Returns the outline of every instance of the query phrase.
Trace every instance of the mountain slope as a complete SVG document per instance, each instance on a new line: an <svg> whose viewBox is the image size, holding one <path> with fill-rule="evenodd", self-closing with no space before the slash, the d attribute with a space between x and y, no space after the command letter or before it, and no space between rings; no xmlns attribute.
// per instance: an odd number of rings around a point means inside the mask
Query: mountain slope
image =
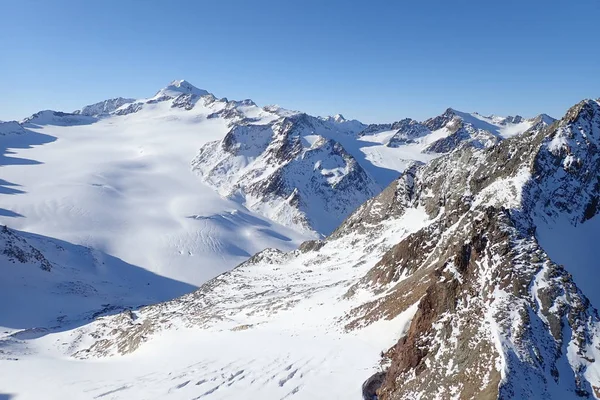
<svg viewBox="0 0 600 400"><path fill-rule="evenodd" d="M140 100L141 109L123 116L116 113L137 102L122 105L119 109L99 117L50 111L44 111L26 119L21 126L22 134L3 136L2 181L0 200L0 221L10 227L97 249L158 274L196 286L246 260L250 255L267 247L291 250L308 237L251 212L238 203L224 199L200 181L192 171L190 164L198 149L208 141L223 138L227 132L228 118L208 117L231 104L206 95L190 110L177 106L180 96L159 101ZM262 113L257 106L241 106L258 115ZM161 91L163 97L175 90L171 86Z"/></svg>
<svg viewBox="0 0 600 400"><path fill-rule="evenodd" d="M210 184L225 196L237 198L249 207L272 219L302 230L329 233L349 214L358 206L381 190L376 181L362 167L352 155L348 153L336 138L341 135L351 135L356 132L345 132L337 125L345 122L318 119L304 114L297 114L280 118L268 124L235 125L228 133L223 140L207 144L193 161L193 168Z"/></svg>
<svg viewBox="0 0 600 400"><path fill-rule="evenodd" d="M169 302L141 308L132 313L103 317L87 326L55 336L71 345L72 354L82 359L124 354L107 362L114 366L163 354L165 346L175 356L169 369L178 372L173 382L167 385L168 373L154 372L151 381L122 369L102 375L109 385L94 389L99 394L111 392L114 396L149 397L151 393L180 398L199 396L221 398L243 392L258 397L282 397L307 398L335 396L371 398L376 391L380 399L445 398L503 398L564 399L600 396L600 320L596 311L577 286L597 275L581 276L581 272L595 273L591 257L571 271L569 263L559 266L548 255L548 240L536 232L541 221L551 228L565 222L576 229L597 220L596 195L597 144L600 139L600 102L587 100L572 108L562 120L541 130L534 129L484 150L470 145L423 165L413 165L383 192L360 207L325 241L308 241L293 253L265 250L233 270L210 281L195 292ZM43 353L51 345L54 337L29 344ZM81 381L73 386L73 395L92 388ZM201 364L178 351L205 355ZM99 370L92 362L80 361L89 374ZM383 349L383 371L378 370L377 354ZM568 201L575 189L583 194L575 201ZM593 302L600 300L593 289L589 294ZM214 353L211 348L233 348ZM557 249L566 253L565 243Z"/></svg>
<svg viewBox="0 0 600 400"><path fill-rule="evenodd" d="M378 392L381 399L427 398L452 393L463 398L524 398L555 399L600 396L598 366L600 324L597 313L572 280L571 275L550 259L544 250L545 240L537 241L535 219L542 215L549 219L573 214L572 224L579 224L583 215L593 216L586 203L560 202L562 191L581 189L583 200L593 198L598 187L586 175L568 169L569 155L555 151L554 144L583 130L586 140L577 141L572 150L588 156L580 160L586 171L599 169L593 145L600 136L598 103L589 101L574 107L560 123L542 132L531 131L523 137L507 141L482 153L468 149L431 163L410 184L411 201L446 217L396 245L368 275L362 284L376 288L393 284L384 301L365 307L368 316L389 309L402 311L408 292L421 297L418 310L407 333L385 356L390 365ZM595 276L592 258L582 268ZM424 247L425 251L413 259L414 249ZM575 282L586 283L574 268ZM589 291L596 301L595 291ZM429 248L427 243L438 243Z"/></svg>
<svg viewBox="0 0 600 400"><path fill-rule="evenodd" d="M126 104L132 103L136 99L125 98L119 97L117 98L109 99L101 102L86 106L79 110L74 111L73 114L77 114L89 116L100 116L109 114Z"/></svg>
<svg viewBox="0 0 600 400"><path fill-rule="evenodd" d="M51 332L67 330L88 323L99 315L110 314L175 297L193 290L192 286L153 274L100 251L42 236L12 230L3 226L0 230L0 294L0 327L2 325L0 358L5 359L26 352L27 348L22 339L41 337Z"/></svg>

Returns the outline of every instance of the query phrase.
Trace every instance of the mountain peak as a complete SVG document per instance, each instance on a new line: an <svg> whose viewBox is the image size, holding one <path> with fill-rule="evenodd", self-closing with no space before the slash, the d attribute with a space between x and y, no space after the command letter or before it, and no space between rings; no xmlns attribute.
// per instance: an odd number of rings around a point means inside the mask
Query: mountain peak
<svg viewBox="0 0 600 400"><path fill-rule="evenodd" d="M199 89L187 81L185 80L174 80L166 87L161 90L156 94L161 96L176 97L182 94L191 94L201 96L210 94L209 92L203 89Z"/></svg>
<svg viewBox="0 0 600 400"><path fill-rule="evenodd" d="M343 115L338 113L331 118L336 122L342 122L346 121L346 120Z"/></svg>

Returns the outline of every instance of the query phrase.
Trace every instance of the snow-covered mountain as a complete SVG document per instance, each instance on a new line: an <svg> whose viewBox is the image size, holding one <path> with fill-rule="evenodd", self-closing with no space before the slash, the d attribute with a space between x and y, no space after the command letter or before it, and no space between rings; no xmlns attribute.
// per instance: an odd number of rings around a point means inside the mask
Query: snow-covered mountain
<svg viewBox="0 0 600 400"><path fill-rule="evenodd" d="M291 250L308 237L255 213L236 202L222 198L191 171L191 161L206 142L224 138L233 119L214 114L231 108L234 103L243 111L263 115L261 109L246 102L229 102L215 97L182 81L175 81L151 98L133 101L116 99L85 107L80 112L72 113L41 111L19 123L0 124L1 133L18 129L17 134L4 135L0 144L2 171L0 190L0 197L0 221L9 227L97 249L158 274L194 285L199 285L245 260L256 252L268 247ZM193 108L180 107L183 101L194 98ZM135 104L137 112L120 113Z"/></svg>
<svg viewBox="0 0 600 400"><path fill-rule="evenodd" d="M391 124L366 125L340 116L316 117L275 106L260 107L251 100L235 101L217 97L184 81L174 81L151 97L136 100L117 98L85 107L72 113L42 111L20 122L0 123L0 221L10 227L0 228L0 304L11 305L0 310L0 399L5 393L25 399L52 398L319 398L414 399L444 398L551 399L600 398L600 324L597 268L600 197L600 101L587 100L575 105L559 122L543 114L535 118L484 116L449 109L440 116L420 122L407 118ZM309 240L318 234L331 234L322 240Z"/></svg>
<svg viewBox="0 0 600 400"><path fill-rule="evenodd" d="M186 130L194 128L199 132L220 130L218 135L210 135L213 141L196 140L200 149L193 162L194 170L202 180L222 195L270 219L308 235L328 234L359 205L379 192L413 162L426 162L442 154L453 150L463 143L480 147L491 146L504 137L515 135L532 127L535 122L518 117L484 117L448 109L444 114L421 123L408 118L394 123L367 126L355 120L348 120L339 114L332 117L316 117L275 106L259 107L251 100L234 101L217 97L205 90L197 88L185 80L176 80L149 98L135 100L119 97L85 107L72 113L41 111L23 121L23 126L34 128L53 126L67 127L93 125L90 129L103 128L123 131L121 125L138 125L158 119L168 124L169 132L178 131L177 122L182 122ZM549 117L540 119L540 125L550 121Z"/></svg>
<svg viewBox="0 0 600 400"><path fill-rule="evenodd" d="M19 135L25 133L25 129L16 121L0 121L0 134L1 136L12 135Z"/></svg>
<svg viewBox="0 0 600 400"><path fill-rule="evenodd" d="M273 122L234 125L222 140L209 143L203 147L193 162L193 167L206 181L223 195L234 198L274 220L304 230L329 233L348 215L363 202L381 191L379 184L342 145L339 138L346 135L354 136L363 126L359 124L352 130L342 118L319 119L302 113L282 116L273 114Z"/></svg>
<svg viewBox="0 0 600 400"><path fill-rule="evenodd" d="M327 234L331 232L359 205L377 193L414 161L427 161L441 154L450 152L464 144L482 148L492 146L504 138L517 135L531 128L539 129L552 121L549 116L526 120L521 117L484 117L448 109L444 114L421 123L411 119L406 119L390 124L363 125L357 121L348 121L339 115L327 118L313 117L303 113L265 107L263 111L272 115L267 118L247 118L243 112L235 115L231 128L225 138L205 145L193 162L194 168L206 182L224 196L235 199L250 208L272 219L297 229Z"/></svg>
<svg viewBox="0 0 600 400"><path fill-rule="evenodd" d="M586 100L573 107L560 121L501 141L492 147L465 146L422 165L414 164L380 194L362 205L325 240L304 242L297 250L286 253L272 249L262 251L238 267L206 283L196 291L170 301L111 316L102 316L89 325L32 340L23 338L10 343L46 357L42 367L36 357L26 358L0 377L0 383L10 391L31 393L32 398L51 388L62 396L111 396L115 398L225 398L242 394L255 398L314 398L325 397L383 399L445 398L552 399L600 398L600 319L593 304L598 304L595 236L598 228L600 101ZM51 366L53 379L32 389L19 377L23 374L40 382ZM81 360L65 362L65 354ZM98 363L95 358L113 356Z"/></svg>
<svg viewBox="0 0 600 400"><path fill-rule="evenodd" d="M45 334L57 330L70 329L91 321L97 316L121 311L125 309L172 298L193 290L194 286L159 276L97 250L30 233L15 231L4 226L0 228L0 302L4 306L0 315L0 324L3 328L0 340L11 342L19 338ZM1 353L6 357L8 352Z"/></svg>
<svg viewBox="0 0 600 400"><path fill-rule="evenodd" d="M134 99L118 97L116 98L110 99L90 105L86 106L79 110L75 110L72 114L77 114L89 116L100 116L109 114L126 104L132 103L136 100Z"/></svg>

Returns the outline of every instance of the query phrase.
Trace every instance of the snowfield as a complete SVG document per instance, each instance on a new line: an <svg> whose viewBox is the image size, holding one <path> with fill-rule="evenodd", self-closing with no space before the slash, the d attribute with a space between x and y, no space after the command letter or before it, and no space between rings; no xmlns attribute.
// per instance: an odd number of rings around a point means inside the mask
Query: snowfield
<svg viewBox="0 0 600 400"><path fill-rule="evenodd" d="M227 130L226 122L219 119L206 119L207 109L201 108L192 112L178 108L171 108L167 102L148 105L137 113L101 119L91 124L68 126L29 124L28 133L11 138L17 143L9 143L12 154L6 156L2 170L3 188L14 195L0 195L1 222L11 227L95 248L156 273L194 285L198 285L240 263L256 252L270 246L289 251L310 236L302 235L248 211L238 203L223 198L203 183L191 170L190 163L197 151L205 142L223 137ZM32 148L22 148L28 143L32 143Z"/></svg>

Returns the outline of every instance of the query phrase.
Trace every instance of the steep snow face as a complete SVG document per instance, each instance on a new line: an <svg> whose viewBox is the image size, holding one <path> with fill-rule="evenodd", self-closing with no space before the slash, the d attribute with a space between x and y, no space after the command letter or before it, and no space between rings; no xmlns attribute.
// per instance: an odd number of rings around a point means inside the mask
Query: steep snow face
<svg viewBox="0 0 600 400"><path fill-rule="evenodd" d="M193 286L159 276L99 251L51 238L17 231L4 227L0 229L0 304L4 304L0 311L1 340L2 344L17 343L18 339L73 328L89 322L98 315L119 312L127 308L169 299L193 290ZM2 352L6 358L11 354L9 350Z"/></svg>
<svg viewBox="0 0 600 400"><path fill-rule="evenodd" d="M14 121L0 121L0 136L15 135L19 135L25 133L25 130L18 122Z"/></svg>
<svg viewBox="0 0 600 400"><path fill-rule="evenodd" d="M269 124L238 125L232 128L223 140L207 144L193 161L193 167L205 180L225 196L236 198L252 209L257 210L270 218L301 230L329 233L358 206L381 190L377 183L335 138L348 133L338 127L338 123L311 117L305 114L298 114L281 118Z"/></svg>
<svg viewBox="0 0 600 400"><path fill-rule="evenodd" d="M73 114L77 114L89 116L100 116L112 113L112 112L126 104L132 103L136 99L132 99L119 97L117 98L107 100L83 107L82 109L74 111Z"/></svg>
<svg viewBox="0 0 600 400"><path fill-rule="evenodd" d="M191 170L190 164L198 149L209 141L224 138L232 119L215 113L227 109L232 103L209 96L198 97L189 109L179 106L188 93L174 98L154 102L140 101L141 107L137 111L120 115L119 111L139 103L126 104L114 112L101 118L54 112L42 112L25 122L25 134L6 136L2 143L2 174L0 202L0 221L14 228L101 250L126 262L159 274L197 286L244 261L253 254L267 247L291 250L308 237L250 211L236 202L224 199L199 180ZM249 102L236 102L235 108L259 118L268 114Z"/></svg>

